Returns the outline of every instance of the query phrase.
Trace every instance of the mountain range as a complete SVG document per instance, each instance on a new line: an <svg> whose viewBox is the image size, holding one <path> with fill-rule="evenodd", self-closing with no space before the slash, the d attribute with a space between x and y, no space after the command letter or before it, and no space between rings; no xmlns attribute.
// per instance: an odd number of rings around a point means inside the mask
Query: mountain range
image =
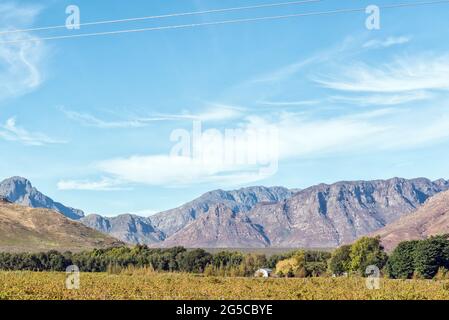
<svg viewBox="0 0 449 320"><path fill-rule="evenodd" d="M194 222L199 218L208 213L211 208L219 204L229 209L234 213L244 213L250 211L257 203L275 203L291 196L292 192L286 188L278 187L251 187L233 191L216 190L207 193L194 200L174 209L159 213L148 218L140 217L135 215L127 214L111 218L103 217L99 215L89 215L80 221L86 225L130 243L140 243L149 244L160 243L164 241L169 237L182 230L188 225Z"/></svg>
<svg viewBox="0 0 449 320"><path fill-rule="evenodd" d="M30 182L23 178L14 177L0 183L0 195L12 202L33 207L41 207L55 210L73 220L77 220L85 225L128 243L135 244L139 243L157 247L166 247L180 245L187 247L251 248L270 247L288 248L293 247L323 248L334 247L351 242L364 235L371 234L410 216L436 195L449 189L449 182L443 179L433 181L424 178L412 179L395 178L387 180L361 181L345 181L332 184L322 184L303 189L290 190L282 187L251 187L230 191L217 190L209 192L177 208L148 217L126 214L111 218L93 214L85 217L82 211L66 207L48 198L32 187Z"/></svg>

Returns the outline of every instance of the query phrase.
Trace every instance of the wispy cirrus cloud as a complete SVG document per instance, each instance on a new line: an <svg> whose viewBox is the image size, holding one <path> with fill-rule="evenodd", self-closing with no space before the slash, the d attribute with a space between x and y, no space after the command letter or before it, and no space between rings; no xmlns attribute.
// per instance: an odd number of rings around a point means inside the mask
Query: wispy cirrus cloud
<svg viewBox="0 0 449 320"><path fill-rule="evenodd" d="M0 44L0 100L14 97L22 95L34 90L40 86L44 79L43 72L43 64L47 48L41 41L33 41L31 42L26 42L8 43ZM32 24L41 11L40 6L26 5L20 5L10 2L0 4L0 33L0 42L11 41L31 37L26 33L3 33L6 31L26 27Z"/></svg>
<svg viewBox="0 0 449 320"><path fill-rule="evenodd" d="M401 36L399 37L389 37L385 39L379 39L371 40L363 44L364 49L365 48L373 49L382 48L386 48L397 45L402 45L407 43L411 41L413 37L409 36Z"/></svg>
<svg viewBox="0 0 449 320"><path fill-rule="evenodd" d="M53 139L42 133L38 132L31 132L21 127L17 126L15 118L11 118L6 121L6 123L0 126L0 138L9 141L16 141L21 143L25 145L36 146L41 146L49 144L56 144L65 143L65 141L57 140Z"/></svg>
<svg viewBox="0 0 449 320"><path fill-rule="evenodd" d="M352 54L354 47L356 43L354 37L346 37L343 41L336 46L325 50L320 51L310 57L303 58L268 72L255 76L244 84L244 87L250 85L260 85L264 83L269 83L285 81L297 75L309 67L328 62L337 56L344 56L348 54Z"/></svg>
<svg viewBox="0 0 449 320"><path fill-rule="evenodd" d="M437 56L423 56L410 57L408 56L397 58L391 63L372 66L362 63L358 63L346 68L324 76L315 77L315 82L326 88L336 90L350 92L385 93L393 93L413 91L440 90L449 91L449 85L449 55Z"/></svg>
<svg viewBox="0 0 449 320"><path fill-rule="evenodd" d="M85 126L94 127L104 129L127 128L139 128L148 126L154 122L173 121L193 121L195 120L207 122L215 122L228 120L237 118L241 116L244 110L238 107L221 104L210 104L207 108L197 113L195 113L184 111L178 114L167 114L161 113L148 116L146 115L121 117L113 119L107 119L96 116L89 113L73 111L62 107L60 109L68 118L77 122Z"/></svg>
<svg viewBox="0 0 449 320"><path fill-rule="evenodd" d="M386 106L399 105L418 101L422 101L431 99L435 96L432 93L423 91L418 91L414 92L409 92L394 94L371 94L359 96L331 96L327 101L333 102L351 104L359 106Z"/></svg>
<svg viewBox="0 0 449 320"><path fill-rule="evenodd" d="M137 118L133 119L117 120L108 120L102 119L91 114L82 112L77 112L72 110L68 110L64 108L60 108L63 112L68 118L77 122L85 126L105 129L120 128L133 128L144 127L148 125L150 119L141 119ZM164 120L161 118L153 119L153 121Z"/></svg>

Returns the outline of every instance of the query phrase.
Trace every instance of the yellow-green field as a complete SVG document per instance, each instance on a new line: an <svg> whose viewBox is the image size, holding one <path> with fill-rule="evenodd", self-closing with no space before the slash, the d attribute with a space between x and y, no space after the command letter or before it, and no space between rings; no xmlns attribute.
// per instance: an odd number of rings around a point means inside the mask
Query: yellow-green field
<svg viewBox="0 0 449 320"><path fill-rule="evenodd" d="M365 284L365 280L360 278L322 278L294 279L274 278L268 279L246 278L226 278L206 277L183 274L152 274L148 275L130 274L111 275L104 273L81 273L81 285L79 290L65 290L65 273L0 272L0 299L449 299L449 281L415 280L381 280L381 288L377 290L367 290Z"/></svg>

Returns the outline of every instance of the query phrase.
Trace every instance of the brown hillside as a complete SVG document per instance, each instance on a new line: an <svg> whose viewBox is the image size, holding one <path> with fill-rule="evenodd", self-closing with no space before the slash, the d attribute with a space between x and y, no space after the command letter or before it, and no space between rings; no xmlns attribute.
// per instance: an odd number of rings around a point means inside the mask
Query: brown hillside
<svg viewBox="0 0 449 320"><path fill-rule="evenodd" d="M432 235L435 235L449 233L449 191L447 191L436 195L431 198L421 207L415 212L404 217L372 234L375 236L379 235L385 248L388 250L394 249L395 246L402 241L424 239Z"/></svg>
<svg viewBox="0 0 449 320"><path fill-rule="evenodd" d="M78 222L73 221L54 211L46 209L38 209L22 206L4 201L0 201L0 251L17 252L25 251L30 252L54 250L63 251L77 251L121 245L120 241L85 226Z"/></svg>

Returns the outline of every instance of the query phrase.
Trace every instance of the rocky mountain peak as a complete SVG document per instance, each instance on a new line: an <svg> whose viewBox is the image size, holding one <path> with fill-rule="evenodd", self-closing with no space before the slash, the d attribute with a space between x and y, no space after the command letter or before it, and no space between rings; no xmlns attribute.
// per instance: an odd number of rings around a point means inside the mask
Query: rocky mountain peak
<svg viewBox="0 0 449 320"><path fill-rule="evenodd" d="M30 207L37 208L44 208L54 210L73 220L77 220L84 216L84 213L80 210L64 206L60 203L54 201L40 192L32 186L31 182L25 178L16 176L3 180L0 184L0 197L6 198L11 202Z"/></svg>
<svg viewBox="0 0 449 320"><path fill-rule="evenodd" d="M21 196L28 193L32 192L33 188L30 181L22 177L16 176L6 179L0 183L0 188L1 186L0 193L5 197L14 202Z"/></svg>

